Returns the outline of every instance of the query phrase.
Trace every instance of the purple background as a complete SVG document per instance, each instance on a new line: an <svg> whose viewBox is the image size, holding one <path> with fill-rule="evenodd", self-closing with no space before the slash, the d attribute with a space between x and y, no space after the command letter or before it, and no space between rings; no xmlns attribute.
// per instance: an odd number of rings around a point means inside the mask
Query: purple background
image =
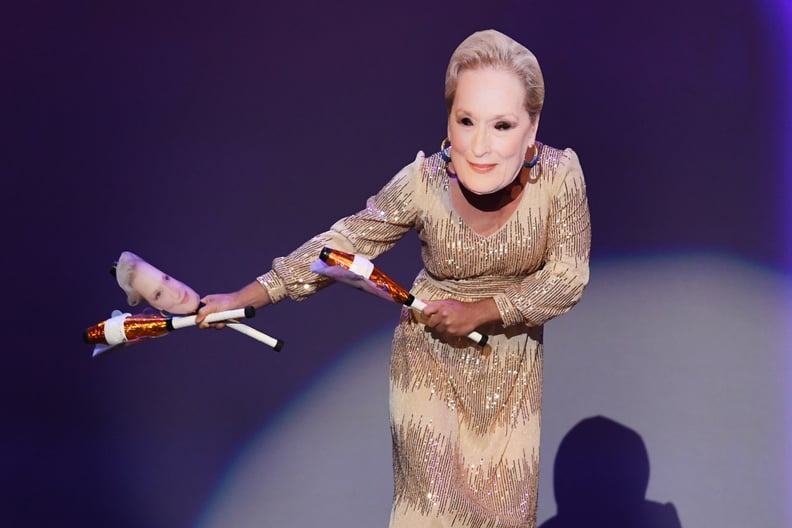
<svg viewBox="0 0 792 528"><path fill-rule="evenodd" d="M394 325L397 308L336 286L303 304L286 302L261 312L253 325L287 341L279 355L233 333L187 331L94 361L78 334L126 303L107 268L124 249L133 251L204 293L236 289L269 268L270 262L347 213L354 212L420 149L434 153L445 134L443 74L452 49L472 30L496 27L533 49L543 68L548 93L538 138L556 147L572 146L581 158L588 184L594 234L594 263L626 256L697 251L725 253L786 273L789 265L788 204L788 57L784 20L771 2L672 0L653 4L619 1L398 2L386 7L363 1L351 6L297 1L275 7L260 2L202 1L187 3L28 2L0 17L2 76L2 199L5 288L2 296L4 359L0 375L0 525L177 526L193 524L240 445L337 358L352 339ZM416 240L412 235L377 263L407 285L420 267Z"/></svg>

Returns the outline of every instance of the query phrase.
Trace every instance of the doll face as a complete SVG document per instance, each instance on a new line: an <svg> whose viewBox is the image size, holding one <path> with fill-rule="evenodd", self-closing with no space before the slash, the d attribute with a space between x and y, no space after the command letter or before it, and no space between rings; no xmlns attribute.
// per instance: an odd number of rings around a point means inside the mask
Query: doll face
<svg viewBox="0 0 792 528"><path fill-rule="evenodd" d="M136 266L134 275L131 281L131 287L136 291L154 308L176 314L189 314L195 312L199 305L199 296L194 290L144 261L139 261Z"/></svg>
<svg viewBox="0 0 792 528"><path fill-rule="evenodd" d="M526 92L518 77L513 73L502 69L485 68L461 71L448 121L448 135L452 145L451 154L453 168L464 187L476 194L489 194L501 189L513 181L521 168L527 150L535 141L537 122L532 121L525 107Z"/></svg>

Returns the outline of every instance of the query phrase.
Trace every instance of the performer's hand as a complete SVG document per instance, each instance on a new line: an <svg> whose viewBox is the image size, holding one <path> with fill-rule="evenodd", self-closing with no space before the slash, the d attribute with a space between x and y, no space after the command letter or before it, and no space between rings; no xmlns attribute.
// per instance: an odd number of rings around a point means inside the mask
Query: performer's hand
<svg viewBox="0 0 792 528"><path fill-rule="evenodd" d="M211 326L218 328L223 328L225 323L206 323L204 320L208 314L228 310L243 308L249 306L257 308L270 304L270 299L266 291L261 285L254 281L238 291L233 293L217 294L211 294L202 298L201 301L204 305L197 311L196 323L202 328L207 328Z"/></svg>
<svg viewBox="0 0 792 528"><path fill-rule="evenodd" d="M201 299L202 307L197 311L196 323L202 328L214 327L220 329L225 327L225 323L221 322L215 323L207 323L203 321L209 314L221 311L237 309L244 306L240 306L235 293L230 293L226 294L213 294L205 296Z"/></svg>
<svg viewBox="0 0 792 528"><path fill-rule="evenodd" d="M499 320L500 316L494 301L492 298L474 302L463 302L455 300L444 300L427 302L427 306L422 312L426 326L451 336L465 336L487 322Z"/></svg>

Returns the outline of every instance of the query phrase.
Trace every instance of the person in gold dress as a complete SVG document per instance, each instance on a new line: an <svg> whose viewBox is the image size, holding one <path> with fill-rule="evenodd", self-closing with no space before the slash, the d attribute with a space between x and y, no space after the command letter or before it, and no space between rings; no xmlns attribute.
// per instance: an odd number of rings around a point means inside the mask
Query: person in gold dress
<svg viewBox="0 0 792 528"><path fill-rule="evenodd" d="M419 234L423 266L410 291L428 305L417 317L404 307L393 338L390 372L390 410L393 447L394 491L390 528L456 527L473 528L535 527L537 509L544 322L569 310L580 299L589 277L590 219L582 170L575 151L544 146L535 139L544 97L544 81L536 57L522 45L493 29L472 34L454 51L447 70L445 95L448 113L448 136L438 152L428 157L421 153L366 202L366 208L339 221L286 256L274 259L271 269L237 292L204 296L199 320L211 312L251 305L259 307L287 298L303 300L332 281L309 271L325 246L373 259L392 247L412 228ZM475 329L490 337L484 348L463 337Z"/></svg>

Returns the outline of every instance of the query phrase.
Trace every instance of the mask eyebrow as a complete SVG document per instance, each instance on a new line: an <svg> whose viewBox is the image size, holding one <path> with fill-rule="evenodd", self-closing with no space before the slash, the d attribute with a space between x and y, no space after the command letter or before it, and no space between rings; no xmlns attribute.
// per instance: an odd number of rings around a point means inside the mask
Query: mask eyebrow
<svg viewBox="0 0 792 528"><path fill-rule="evenodd" d="M482 119L476 116L471 112L463 108L457 108L454 112L454 117L457 119L465 117L470 117L474 119L489 122L506 121L517 124L521 121L518 115L511 113L498 114L486 119Z"/></svg>
<svg viewBox="0 0 792 528"><path fill-rule="evenodd" d="M495 121L499 120L516 122L520 120L519 119L518 116L508 113L510 114L500 114L493 117L492 120Z"/></svg>

